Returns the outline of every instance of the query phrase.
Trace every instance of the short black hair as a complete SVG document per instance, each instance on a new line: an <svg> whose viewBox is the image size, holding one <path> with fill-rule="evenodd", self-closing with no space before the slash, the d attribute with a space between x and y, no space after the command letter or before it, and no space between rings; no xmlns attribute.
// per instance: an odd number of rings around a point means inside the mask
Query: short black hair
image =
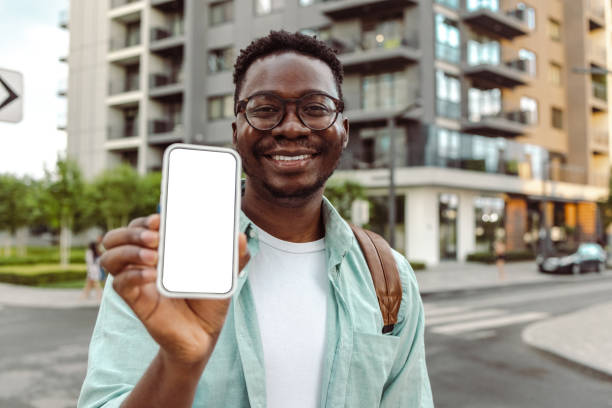
<svg viewBox="0 0 612 408"><path fill-rule="evenodd" d="M344 74L342 65L337 57L337 51L331 48L324 42L314 37L297 32L291 33L284 30L272 31L266 36L253 40L245 49L241 49L238 57L234 65L233 81L235 85L234 100L234 104L237 104L239 94L247 71L251 64L257 60L272 54L284 52L293 52L307 56L313 57L322 61L328 65L333 73L338 93L339 99L343 99L341 86Z"/></svg>

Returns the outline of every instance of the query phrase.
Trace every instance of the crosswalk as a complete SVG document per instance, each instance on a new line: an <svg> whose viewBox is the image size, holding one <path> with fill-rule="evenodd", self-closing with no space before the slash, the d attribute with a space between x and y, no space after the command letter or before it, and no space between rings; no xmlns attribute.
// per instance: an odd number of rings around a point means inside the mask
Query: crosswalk
<svg viewBox="0 0 612 408"><path fill-rule="evenodd" d="M521 312L514 312L506 309L496 308L479 308L471 306L443 306L432 303L425 303L425 321L427 330L434 333L450 336L460 336L470 339L480 339L494 336L496 333L495 329L511 325L531 322L543 319L549 316L549 313L531 311Z"/></svg>

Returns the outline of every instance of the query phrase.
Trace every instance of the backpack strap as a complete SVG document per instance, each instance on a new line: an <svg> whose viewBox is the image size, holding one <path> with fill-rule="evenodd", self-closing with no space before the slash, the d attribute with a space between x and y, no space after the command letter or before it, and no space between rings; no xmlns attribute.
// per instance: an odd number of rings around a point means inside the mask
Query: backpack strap
<svg viewBox="0 0 612 408"><path fill-rule="evenodd" d="M382 334L391 332L397 322L399 309L402 297L402 290L400 278L395 259L390 246L381 236L371 231L349 224L357 240L368 265L375 289L384 323Z"/></svg>

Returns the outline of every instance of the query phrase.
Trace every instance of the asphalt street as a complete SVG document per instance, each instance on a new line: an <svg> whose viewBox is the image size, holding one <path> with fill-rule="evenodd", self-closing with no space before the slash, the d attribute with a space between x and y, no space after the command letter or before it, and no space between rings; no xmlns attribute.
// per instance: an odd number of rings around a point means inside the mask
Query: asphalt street
<svg viewBox="0 0 612 408"><path fill-rule="evenodd" d="M510 287L495 290L462 292L449 295L434 295L425 297L427 362L436 407L472 408L521 407L555 408L592 407L612 407L612 379L533 349L522 341L521 332L529 323L575 311L610 300L612 296L612 279L598 281L558 283L528 287Z"/></svg>
<svg viewBox="0 0 612 408"><path fill-rule="evenodd" d="M593 281L542 284L532 287L508 287L500 289L458 292L444 295L425 296L427 359L436 407L493 407L612 407L612 379L589 371L533 349L522 341L521 332L529 323L567 313L610 300L612 296L612 279ZM98 308L49 309L0 306L0 408L42 407L47 408L74 407L86 372L87 349Z"/></svg>

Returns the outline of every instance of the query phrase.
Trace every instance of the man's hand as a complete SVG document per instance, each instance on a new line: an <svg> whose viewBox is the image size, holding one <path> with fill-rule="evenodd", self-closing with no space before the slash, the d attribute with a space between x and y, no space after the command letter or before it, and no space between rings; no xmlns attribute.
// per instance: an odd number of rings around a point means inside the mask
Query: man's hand
<svg viewBox="0 0 612 408"><path fill-rule="evenodd" d="M131 308L160 347L160 353L169 364L188 367L204 366L213 350L226 317L230 299L212 300L167 298L159 294L156 286L157 268L157 249L159 241L159 228L160 218L157 213L148 217L135 219L126 227L108 231L102 242L107 251L101 256L101 265L114 276L113 288ZM245 234L239 234L239 270L243 269L249 259Z"/></svg>

